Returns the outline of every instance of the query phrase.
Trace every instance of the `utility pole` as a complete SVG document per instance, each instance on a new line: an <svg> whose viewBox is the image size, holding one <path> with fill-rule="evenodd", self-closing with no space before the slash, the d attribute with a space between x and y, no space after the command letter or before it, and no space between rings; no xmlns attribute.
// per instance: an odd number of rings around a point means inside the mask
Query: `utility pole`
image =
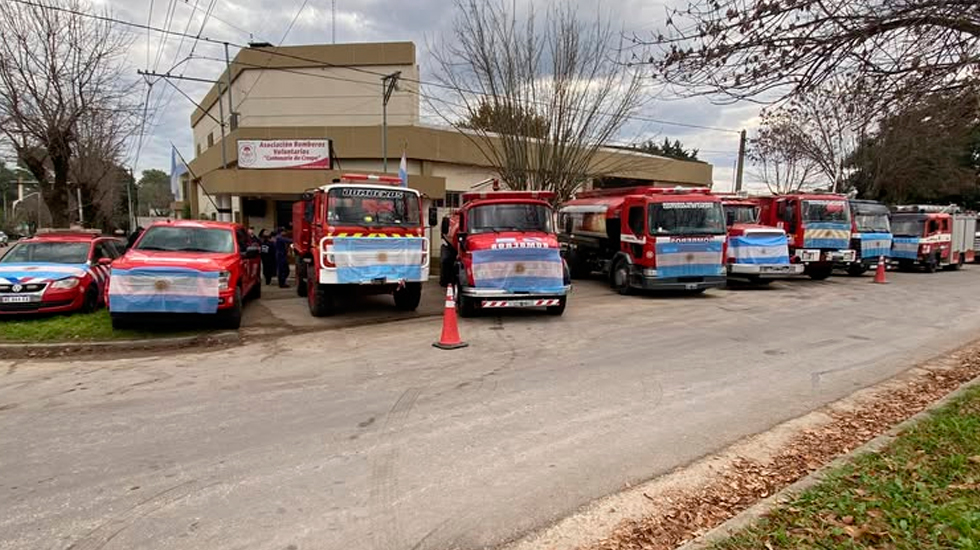
<svg viewBox="0 0 980 550"><path fill-rule="evenodd" d="M234 108L232 98L232 74L229 55L229 44L225 41L224 48L226 65L227 81L227 85L228 105L230 121L230 130L232 131L237 128L237 122L235 118Z"/></svg>
<svg viewBox="0 0 980 550"><path fill-rule="evenodd" d="M217 102L219 107L219 117L220 121L219 123L221 131L221 147L222 165L222 169L227 168L226 143L225 134L224 111L223 104L220 99L221 86L219 81L218 85L219 89L219 98Z"/></svg>
<svg viewBox="0 0 980 550"><path fill-rule="evenodd" d="M737 192L741 191L742 187L746 144L746 132L743 128L740 132L737 171L736 169L735 187L734 191Z"/></svg>
<svg viewBox="0 0 980 550"><path fill-rule="evenodd" d="M129 225L130 223L129 232L130 234L134 232L136 228L136 218L134 217L132 196L131 189L131 185L135 180L133 174L132 169L128 169L130 179L126 181L127 205L129 217Z"/></svg>
<svg viewBox="0 0 980 550"><path fill-rule="evenodd" d="M383 159L383 172L387 173L388 169L387 164L387 105L396 85L402 71L398 71L382 77L383 105L382 151Z"/></svg>

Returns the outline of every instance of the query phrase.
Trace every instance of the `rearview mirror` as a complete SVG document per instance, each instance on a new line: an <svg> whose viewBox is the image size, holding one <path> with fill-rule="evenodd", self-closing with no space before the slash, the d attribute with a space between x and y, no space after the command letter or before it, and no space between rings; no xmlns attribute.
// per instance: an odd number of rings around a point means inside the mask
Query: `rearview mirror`
<svg viewBox="0 0 980 550"><path fill-rule="evenodd" d="M439 222L438 217L438 212L437 207L432 206L428 210L428 226L433 227Z"/></svg>
<svg viewBox="0 0 980 550"><path fill-rule="evenodd" d="M246 249L244 256L250 259L259 257L260 253L260 247L255 245L249 245Z"/></svg>

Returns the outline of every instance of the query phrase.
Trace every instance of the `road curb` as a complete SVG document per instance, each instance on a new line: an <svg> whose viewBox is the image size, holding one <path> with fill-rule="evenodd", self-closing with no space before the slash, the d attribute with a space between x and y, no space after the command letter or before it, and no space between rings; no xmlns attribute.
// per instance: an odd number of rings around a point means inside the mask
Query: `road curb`
<svg viewBox="0 0 980 550"><path fill-rule="evenodd" d="M929 418L935 411L951 402L975 386L980 386L980 376L962 384L950 393L929 405L921 411L894 426L882 434L849 452L837 457L817 470L753 505L716 527L674 549L677 550L706 550L714 544L730 537L740 531L751 526L760 519L774 509L785 504L803 492L815 486L825 479L831 471L852 461L856 458L869 453L876 453L895 440L900 433Z"/></svg>
<svg viewBox="0 0 980 550"><path fill-rule="evenodd" d="M6 343L0 344L0 357L15 356L44 356L59 355L71 352L88 351L122 351L183 348L199 345L228 344L235 344L241 342L241 335L236 331L223 331L177 337L150 338L133 340L91 341L47 343Z"/></svg>

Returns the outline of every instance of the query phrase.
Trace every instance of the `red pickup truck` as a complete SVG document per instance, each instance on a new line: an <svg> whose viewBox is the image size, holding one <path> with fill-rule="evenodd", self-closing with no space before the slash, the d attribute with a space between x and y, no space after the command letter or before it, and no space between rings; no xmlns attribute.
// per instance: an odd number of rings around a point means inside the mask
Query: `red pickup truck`
<svg viewBox="0 0 980 550"><path fill-rule="evenodd" d="M151 224L142 234L127 253L112 263L112 278L107 291L107 303L114 328L126 328L136 318L151 318L164 314L192 314L217 315L225 328L236 329L240 326L244 298L258 298L261 292L259 248L241 225L225 222L178 220Z"/></svg>

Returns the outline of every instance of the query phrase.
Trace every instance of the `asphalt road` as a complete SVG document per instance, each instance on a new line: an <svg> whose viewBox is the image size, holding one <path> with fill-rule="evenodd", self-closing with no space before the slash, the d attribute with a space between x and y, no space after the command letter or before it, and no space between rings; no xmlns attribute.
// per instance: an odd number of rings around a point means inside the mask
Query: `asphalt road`
<svg viewBox="0 0 980 550"><path fill-rule="evenodd" d="M598 284L579 284L564 318L519 313L464 321L462 330L470 348L443 352L429 346L440 328L433 318L294 336L227 350L133 359L74 362L0 363L0 549L363 549L376 550L474 548L497 545L568 514L592 500L656 475L900 372L919 361L980 335L980 309L975 304L980 265L953 274L890 274L890 285L872 285L869 278L781 283L769 290L714 291L703 297L620 297Z"/></svg>

